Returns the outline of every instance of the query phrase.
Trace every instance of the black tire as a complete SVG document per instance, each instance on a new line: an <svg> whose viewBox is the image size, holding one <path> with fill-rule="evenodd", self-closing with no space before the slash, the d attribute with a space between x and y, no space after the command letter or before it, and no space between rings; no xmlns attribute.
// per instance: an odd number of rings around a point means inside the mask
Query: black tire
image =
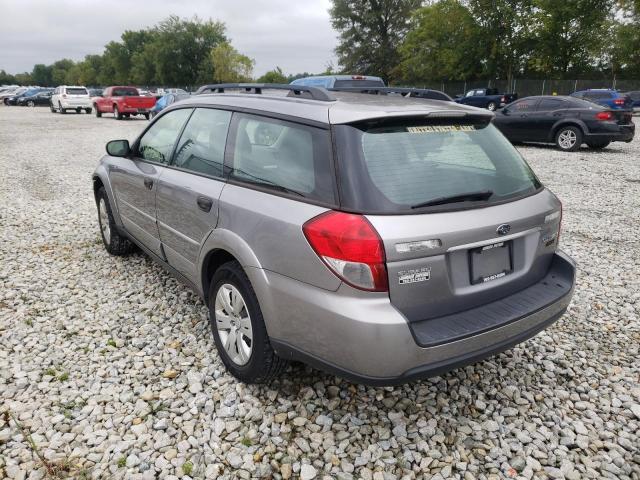
<svg viewBox="0 0 640 480"><path fill-rule="evenodd" d="M109 201L104 187L100 187L96 196L96 200L98 211L98 220L100 231L104 246L108 253L115 256L121 256L129 254L135 250L135 245L119 232L115 223ZM109 238L105 235L105 230L103 227L103 215L101 215L101 210L102 202L104 202L104 206L108 220Z"/></svg>
<svg viewBox="0 0 640 480"><path fill-rule="evenodd" d="M86 114L90 114L92 113L92 109L90 108L86 108L85 110Z"/></svg>
<svg viewBox="0 0 640 480"><path fill-rule="evenodd" d="M62 108L60 101L58 104L59 112L62 114L66 114L66 110Z"/></svg>
<svg viewBox="0 0 640 480"><path fill-rule="evenodd" d="M264 383L281 374L288 365L287 361L277 356L271 346L258 300L251 284L245 272L237 261L231 261L220 266L213 276L209 293L209 299L208 303L211 329L218 352L224 364L230 373L240 380L246 383ZM234 362L224 348L216 325L215 304L218 291L225 284L230 284L238 290L244 300L246 309L250 317L252 331L251 354L246 364L240 365Z"/></svg>
<svg viewBox="0 0 640 480"><path fill-rule="evenodd" d="M146 120L149 120L150 116L150 115L149 113L145 113L144 116Z"/></svg>
<svg viewBox="0 0 640 480"><path fill-rule="evenodd" d="M98 104L94 104L95 111L95 115L97 118L101 118L102 114L102 113L99 109L97 105Z"/></svg>
<svg viewBox="0 0 640 480"><path fill-rule="evenodd" d="M76 113L79 114L81 113L82 109L80 108L76 108Z"/></svg>
<svg viewBox="0 0 640 480"><path fill-rule="evenodd" d="M33 101L28 101L27 104L27 106L31 107L35 107L35 102Z"/></svg>
<svg viewBox="0 0 640 480"><path fill-rule="evenodd" d="M612 142L608 140L601 140L599 141L592 141L586 142L589 148L596 150L600 150L605 148Z"/></svg>
<svg viewBox="0 0 640 480"><path fill-rule="evenodd" d="M122 120L123 117L117 106L118 105L113 105L113 109L114 117L118 120Z"/></svg>
<svg viewBox="0 0 640 480"><path fill-rule="evenodd" d="M583 143L583 133L578 127L572 126L561 126L556 133L555 140L556 146L561 150L570 152L577 151Z"/></svg>
<svg viewBox="0 0 640 480"><path fill-rule="evenodd" d="M489 102L487 106L487 109L491 111L495 111L497 108L497 104L494 102Z"/></svg>
<svg viewBox="0 0 640 480"><path fill-rule="evenodd" d="M56 109L54 107L52 103L50 103L50 110L52 113L56 113Z"/></svg>

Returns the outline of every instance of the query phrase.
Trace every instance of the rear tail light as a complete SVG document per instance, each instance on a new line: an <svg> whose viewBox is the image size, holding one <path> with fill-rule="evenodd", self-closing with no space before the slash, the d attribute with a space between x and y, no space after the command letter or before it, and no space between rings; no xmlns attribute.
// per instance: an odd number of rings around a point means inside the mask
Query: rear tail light
<svg viewBox="0 0 640 480"><path fill-rule="evenodd" d="M625 101L623 98L618 98L614 100L614 104L619 105L624 105Z"/></svg>
<svg viewBox="0 0 640 480"><path fill-rule="evenodd" d="M500 100L501 103L506 103L506 99L505 96L502 96Z"/></svg>
<svg viewBox="0 0 640 480"><path fill-rule="evenodd" d="M599 120L610 120L613 118L613 114L612 113L607 111L602 111L604 112L599 112L596 114L596 118Z"/></svg>
<svg viewBox="0 0 640 480"><path fill-rule="evenodd" d="M367 219L360 215L329 211L310 220L303 225L303 232L313 250L318 255L334 274L355 288L368 291L388 291L388 286L384 247L382 241L377 232Z"/></svg>

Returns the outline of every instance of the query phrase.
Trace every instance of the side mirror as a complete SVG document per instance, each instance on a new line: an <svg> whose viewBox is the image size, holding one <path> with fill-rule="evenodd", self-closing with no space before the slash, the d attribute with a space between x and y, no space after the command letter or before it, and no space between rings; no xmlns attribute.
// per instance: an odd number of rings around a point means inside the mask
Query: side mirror
<svg viewBox="0 0 640 480"><path fill-rule="evenodd" d="M111 156L118 157L126 157L130 152L130 146L128 140L111 140L106 145L106 149L107 153Z"/></svg>

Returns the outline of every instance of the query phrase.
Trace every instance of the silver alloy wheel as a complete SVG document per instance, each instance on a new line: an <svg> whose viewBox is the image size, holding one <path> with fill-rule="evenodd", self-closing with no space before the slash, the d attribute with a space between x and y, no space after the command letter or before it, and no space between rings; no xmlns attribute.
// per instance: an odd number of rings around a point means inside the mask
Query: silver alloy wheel
<svg viewBox="0 0 640 480"><path fill-rule="evenodd" d="M488 108L489 111L495 111L496 109L496 104L492 102L490 103L489 103L487 108Z"/></svg>
<svg viewBox="0 0 640 480"><path fill-rule="evenodd" d="M105 200L101 197L99 204L99 222L103 237L108 246L110 243L110 227L108 214Z"/></svg>
<svg viewBox="0 0 640 480"><path fill-rule="evenodd" d="M242 296L236 287L230 284L226 283L221 285L217 292L215 302L215 321L220 340L227 354L235 364L241 366L246 364L251 357L253 341L251 321L246 304Z"/></svg>
<svg viewBox="0 0 640 480"><path fill-rule="evenodd" d="M30 107L34 107L35 105L36 104L32 101L30 101L26 104Z"/></svg>
<svg viewBox="0 0 640 480"><path fill-rule="evenodd" d="M575 132L571 130L564 130L559 134L558 138L558 142L561 148L566 149L570 149L575 145L577 140L577 136Z"/></svg>

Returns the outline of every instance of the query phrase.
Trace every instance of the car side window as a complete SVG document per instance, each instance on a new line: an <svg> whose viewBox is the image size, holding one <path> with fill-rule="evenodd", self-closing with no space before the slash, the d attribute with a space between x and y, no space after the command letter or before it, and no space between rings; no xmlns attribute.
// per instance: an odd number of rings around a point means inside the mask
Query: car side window
<svg viewBox="0 0 640 480"><path fill-rule="evenodd" d="M331 173L331 155L329 135L327 130L275 119L250 115L238 114L233 145L231 176L238 180L320 201L330 203L334 201L333 177Z"/></svg>
<svg viewBox="0 0 640 480"><path fill-rule="evenodd" d="M218 177L223 177L223 169L225 145L232 112L221 110L198 108L190 118L179 141L173 161L173 165L183 169Z"/></svg>
<svg viewBox="0 0 640 480"><path fill-rule="evenodd" d="M536 99L525 99L517 102L511 105L509 109L512 110L523 113L530 112L534 110L538 100Z"/></svg>
<svg viewBox="0 0 640 480"><path fill-rule="evenodd" d="M542 99L539 104L537 108L538 111L553 111L561 109L566 107L566 103L562 100L558 99Z"/></svg>
<svg viewBox="0 0 640 480"><path fill-rule="evenodd" d="M140 139L137 150L138 157L154 162L164 164L168 164L175 143L185 122L191 113L192 109L179 109L168 113L159 118L144 134Z"/></svg>

